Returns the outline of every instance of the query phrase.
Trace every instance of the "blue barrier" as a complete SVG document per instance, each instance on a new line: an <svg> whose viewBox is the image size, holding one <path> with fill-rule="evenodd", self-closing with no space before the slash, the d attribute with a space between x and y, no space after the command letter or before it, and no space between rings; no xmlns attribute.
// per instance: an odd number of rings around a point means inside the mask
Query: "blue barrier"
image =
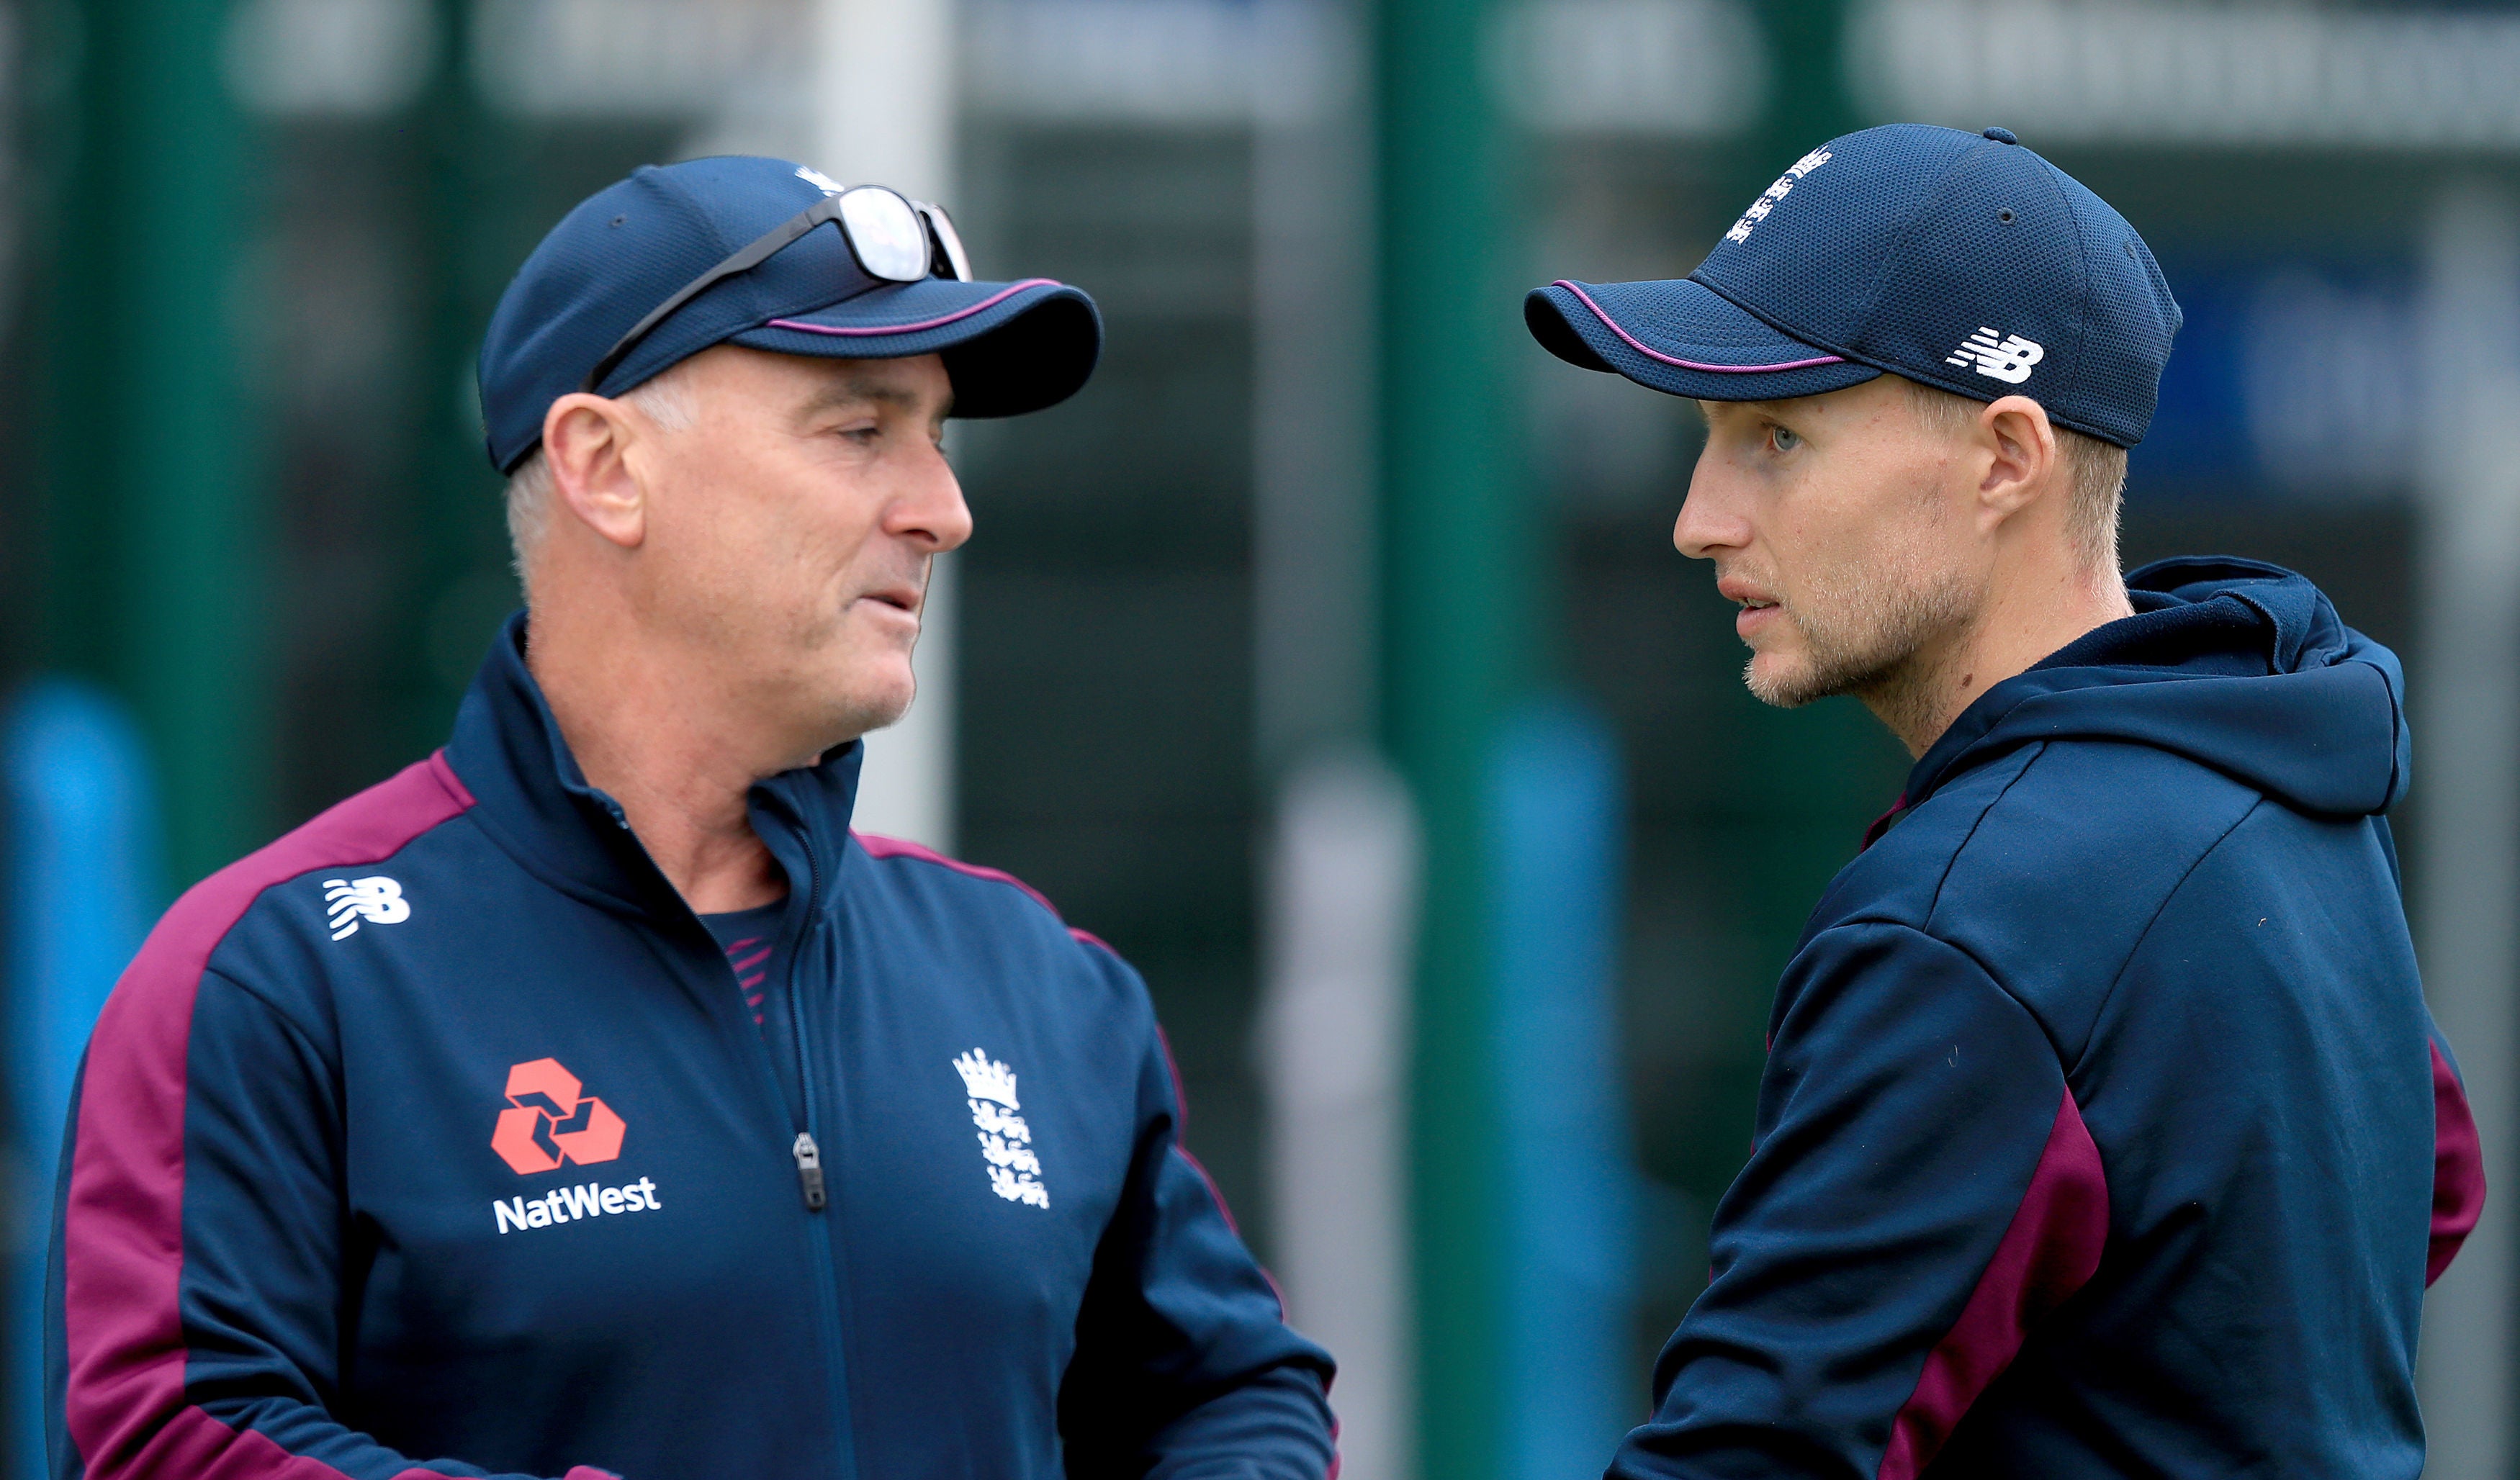
<svg viewBox="0 0 2520 1480"><path fill-rule="evenodd" d="M0 722L0 805L5 805L5 1022L14 1164L21 1188L10 1239L8 1456L14 1473L28 1480L43 1473L41 1298L61 1132L73 1080L91 1027L114 980L137 949L161 902L154 790L141 735L118 703L92 687L47 679L24 690Z"/></svg>
<svg viewBox="0 0 2520 1480"><path fill-rule="evenodd" d="M1508 1456L1500 1472L1508 1480L1563 1480L1599 1473L1620 1437L1642 1417L1643 1388L1632 1360L1632 1298L1638 1192L1623 1057L1618 1049L1615 961L1624 901L1624 793L1619 756L1607 725L1588 708L1554 700L1520 711L1501 730L1491 768L1488 805L1495 1050L1503 1126L1497 1193L1503 1218Z"/></svg>

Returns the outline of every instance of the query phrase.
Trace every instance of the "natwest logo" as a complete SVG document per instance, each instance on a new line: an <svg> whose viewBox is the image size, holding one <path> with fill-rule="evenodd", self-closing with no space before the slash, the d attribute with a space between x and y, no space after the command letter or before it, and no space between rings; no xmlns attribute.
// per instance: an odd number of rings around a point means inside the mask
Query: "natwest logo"
<svg viewBox="0 0 2520 1480"><path fill-rule="evenodd" d="M548 1057L511 1066L505 1092L512 1107L500 1112L491 1144L503 1160L519 1175L550 1171L566 1162L584 1165L614 1160L619 1156L626 1127L622 1118L596 1097L582 1095L582 1082L555 1059Z"/></svg>

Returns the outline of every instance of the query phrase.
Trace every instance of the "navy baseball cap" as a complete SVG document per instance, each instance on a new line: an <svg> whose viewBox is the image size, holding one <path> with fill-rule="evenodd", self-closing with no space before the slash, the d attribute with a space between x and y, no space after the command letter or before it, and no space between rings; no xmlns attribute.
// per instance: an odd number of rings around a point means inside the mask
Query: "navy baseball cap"
<svg viewBox="0 0 2520 1480"><path fill-rule="evenodd" d="M2128 448L2143 437L2182 315L2145 243L2115 209L2000 127L1977 133L1904 123L1849 133L1806 155L1767 188L1688 279L1600 285L1561 281L1526 295L1525 322L1541 344L1563 360L1676 395L1720 402L1820 395L1889 373L1986 402L2016 392L2037 399L2055 423Z"/></svg>
<svg viewBox="0 0 2520 1480"><path fill-rule="evenodd" d="M640 169L579 204L547 235L512 280L491 319L477 368L488 457L503 473L512 472L537 446L552 402L577 389L612 345L639 321L704 272L838 189L826 178L791 161L758 157L718 157ZM938 279L868 286L837 227L818 227L751 268L709 287L659 324L595 389L619 396L701 349L725 342L803 356L875 359L941 353L953 383L957 417L1005 417L1053 406L1083 386L1099 358L1102 329L1094 303L1082 291L1045 278L992 283Z"/></svg>

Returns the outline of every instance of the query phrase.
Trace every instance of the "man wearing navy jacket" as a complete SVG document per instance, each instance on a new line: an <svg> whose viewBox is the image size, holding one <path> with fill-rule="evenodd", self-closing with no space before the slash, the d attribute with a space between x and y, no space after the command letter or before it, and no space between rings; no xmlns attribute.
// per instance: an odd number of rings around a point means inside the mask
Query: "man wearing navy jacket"
<svg viewBox="0 0 2520 1480"><path fill-rule="evenodd" d="M941 210L779 160L723 157L642 170L582 203L538 247L503 298L480 355L482 405L530 605L494 645L444 750L196 886L159 922L96 1026L68 1133L49 1307L53 1473L65 1480L407 1480L433 1475L651 1480L1021 1480L1189 1475L1323 1480L1332 1466L1327 1356L1294 1334L1181 1138L1181 1099L1144 987L1130 967L1012 877L848 829L863 734L904 711L930 558L965 541L971 519L938 446L944 417L1026 413L1073 393L1093 369L1101 326L1084 293L1048 280L975 284Z"/></svg>
<svg viewBox="0 0 2520 1480"><path fill-rule="evenodd" d="M1777 993L1752 1157L1715 1212L1712 1278L1657 1363L1654 1411L1610 1466L1620 1480L1741 1477L2416 1476L2424 1454L2412 1374L2422 1292L2473 1225L2483 1196L2474 1131L2452 1058L2423 1006L2385 814L2408 787L2401 666L2298 575L2248 561L2189 559L2119 575L2115 532L2127 452L2145 432L2180 313L2144 244L2117 212L2004 132L1888 126L1830 140L1775 181L1686 281L1545 287L1525 302L1532 332L1560 358L1700 402L1709 431L1674 537L1738 605L1752 692L1778 705L1853 694L1917 757L1903 797L1819 903Z"/></svg>

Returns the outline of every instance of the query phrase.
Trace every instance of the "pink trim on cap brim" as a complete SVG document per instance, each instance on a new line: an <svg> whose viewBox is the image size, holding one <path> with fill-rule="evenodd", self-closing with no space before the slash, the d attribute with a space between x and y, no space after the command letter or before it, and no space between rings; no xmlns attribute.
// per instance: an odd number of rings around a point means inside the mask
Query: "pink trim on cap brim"
<svg viewBox="0 0 2520 1480"><path fill-rule="evenodd" d="M913 333L945 326L982 312L1024 291L1039 287L1062 287L1056 279L1030 279L1015 283L973 305L943 316L907 324L873 327L833 327L790 319L773 319L763 326L835 336L879 336Z"/></svg>
<svg viewBox="0 0 2520 1480"><path fill-rule="evenodd" d="M1688 361L1661 353L1648 347L1626 331L1576 284L1566 280L1559 280L1552 286L1563 288L1571 292L1625 343L1655 361L1679 368L1724 374L1769 373L1845 363L1844 356L1832 355L1764 365L1736 366Z"/></svg>

